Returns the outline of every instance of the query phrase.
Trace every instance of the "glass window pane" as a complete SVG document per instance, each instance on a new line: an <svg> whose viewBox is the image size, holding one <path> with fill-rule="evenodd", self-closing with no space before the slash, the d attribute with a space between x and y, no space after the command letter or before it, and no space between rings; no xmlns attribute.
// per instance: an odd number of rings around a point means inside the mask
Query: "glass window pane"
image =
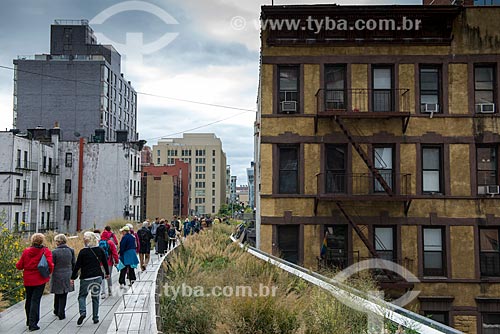
<svg viewBox="0 0 500 334"><path fill-rule="evenodd" d="M373 88L376 89L390 89L392 88L391 81L391 69L389 68L375 68L373 71Z"/></svg>
<svg viewBox="0 0 500 334"><path fill-rule="evenodd" d="M477 158L478 170L496 170L496 149L492 147L490 148L478 148L477 151Z"/></svg>
<svg viewBox="0 0 500 334"><path fill-rule="evenodd" d="M279 192L284 194L291 193L297 193L298 188L297 179L297 172L295 171L280 171L279 178Z"/></svg>
<svg viewBox="0 0 500 334"><path fill-rule="evenodd" d="M433 95L429 94L422 94L421 97L421 104L427 103L425 104L438 104L438 95L436 94Z"/></svg>
<svg viewBox="0 0 500 334"><path fill-rule="evenodd" d="M279 82L280 91L297 91L298 89L298 68L292 67L288 68L280 68L280 84Z"/></svg>
<svg viewBox="0 0 500 334"><path fill-rule="evenodd" d="M483 251L499 251L498 236L498 229L481 229L480 232L480 250Z"/></svg>
<svg viewBox="0 0 500 334"><path fill-rule="evenodd" d="M388 227L380 228L382 227L378 227L376 228L375 229L375 246L377 251L382 250L393 250L393 229L392 227Z"/></svg>
<svg viewBox="0 0 500 334"><path fill-rule="evenodd" d="M345 171L345 147L341 146L329 146L327 149L327 164L326 168L329 170Z"/></svg>
<svg viewBox="0 0 500 334"><path fill-rule="evenodd" d="M424 251L442 251L442 230L440 229L428 229L426 228L423 230L424 234Z"/></svg>
<svg viewBox="0 0 500 334"><path fill-rule="evenodd" d="M298 150L295 148L281 148L280 151L280 170L297 170L298 166Z"/></svg>
<svg viewBox="0 0 500 334"><path fill-rule="evenodd" d="M428 269L438 269L442 268L442 253L440 252L424 252L424 260L425 268Z"/></svg>
<svg viewBox="0 0 500 334"><path fill-rule="evenodd" d="M493 97L493 91L476 91L475 94L475 101L477 104L484 103L492 103L494 102Z"/></svg>
<svg viewBox="0 0 500 334"><path fill-rule="evenodd" d="M476 67L475 70L475 89L493 89L494 74L493 67Z"/></svg>
<svg viewBox="0 0 500 334"><path fill-rule="evenodd" d="M421 69L420 78L420 89L423 90L433 90L437 91L438 89L438 70L439 69L436 68L432 69Z"/></svg>
<svg viewBox="0 0 500 334"><path fill-rule="evenodd" d="M439 192L440 190L440 175L439 171L423 171L423 191L426 192Z"/></svg>
<svg viewBox="0 0 500 334"><path fill-rule="evenodd" d="M423 169L428 169L439 170L440 168L440 149L438 148L424 148L423 151Z"/></svg>
<svg viewBox="0 0 500 334"><path fill-rule="evenodd" d="M392 163L392 148L390 147L378 147L374 149L375 168L380 169L392 169L393 164Z"/></svg>
<svg viewBox="0 0 500 334"><path fill-rule="evenodd" d="M343 66L329 66L325 68L325 77L326 89L334 89L343 90L345 86L344 79L345 81L345 67Z"/></svg>

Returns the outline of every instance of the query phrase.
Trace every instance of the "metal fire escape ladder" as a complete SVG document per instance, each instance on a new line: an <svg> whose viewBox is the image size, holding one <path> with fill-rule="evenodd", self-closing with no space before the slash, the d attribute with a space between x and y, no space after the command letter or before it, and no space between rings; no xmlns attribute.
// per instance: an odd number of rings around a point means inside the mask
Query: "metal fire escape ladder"
<svg viewBox="0 0 500 334"><path fill-rule="evenodd" d="M372 256L375 258L380 258L374 246L366 236L357 224L352 220L343 207L340 201L336 201L336 204L339 209L350 225L355 231L367 248ZM392 272L386 268L381 268L385 275L387 275L388 280L392 282L398 281Z"/></svg>
<svg viewBox="0 0 500 334"><path fill-rule="evenodd" d="M353 136L342 121L339 116L335 116L334 119L357 152L370 170L374 177L379 183L384 190L389 196L393 196L394 194L392 189L387 183L378 170L373 165L368 156L357 142L355 142Z"/></svg>

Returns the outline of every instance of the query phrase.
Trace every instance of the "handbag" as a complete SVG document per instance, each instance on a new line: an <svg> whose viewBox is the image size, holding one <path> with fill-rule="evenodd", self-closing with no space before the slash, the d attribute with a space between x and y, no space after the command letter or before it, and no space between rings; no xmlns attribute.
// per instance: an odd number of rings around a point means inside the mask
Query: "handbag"
<svg viewBox="0 0 500 334"><path fill-rule="evenodd" d="M45 255L45 248L43 248L43 251L42 256L37 266L37 268L39 272L42 277L47 278L50 276L50 271L48 262Z"/></svg>
<svg viewBox="0 0 500 334"><path fill-rule="evenodd" d="M104 268L103 265L102 265L100 260L92 249L92 248L89 247L89 248L94 255L98 262L102 273L103 273L104 276L106 276L106 273Z"/></svg>

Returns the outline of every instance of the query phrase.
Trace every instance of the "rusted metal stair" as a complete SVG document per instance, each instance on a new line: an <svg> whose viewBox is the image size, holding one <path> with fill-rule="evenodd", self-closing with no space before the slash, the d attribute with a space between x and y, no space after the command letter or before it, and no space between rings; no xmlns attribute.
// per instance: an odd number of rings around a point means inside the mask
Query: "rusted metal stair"
<svg viewBox="0 0 500 334"><path fill-rule="evenodd" d="M369 169L375 178L379 183L384 190L389 196L393 196L394 194L392 189L387 183L380 173L377 168L374 167L372 163L367 154L361 147L354 139L351 133L342 121L339 116L335 116L334 118L336 122L339 126L351 144L355 149L358 153Z"/></svg>

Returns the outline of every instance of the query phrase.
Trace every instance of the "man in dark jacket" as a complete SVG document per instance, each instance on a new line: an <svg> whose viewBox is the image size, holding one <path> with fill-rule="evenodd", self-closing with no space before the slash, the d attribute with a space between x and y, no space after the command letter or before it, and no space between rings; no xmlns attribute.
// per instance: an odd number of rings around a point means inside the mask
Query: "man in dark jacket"
<svg viewBox="0 0 500 334"><path fill-rule="evenodd" d="M140 249L139 256L140 264L142 271L145 271L150 259L151 245L151 240L154 238L149 228L149 222L145 221L142 226L137 233L139 239L140 245Z"/></svg>
<svg viewBox="0 0 500 334"><path fill-rule="evenodd" d="M92 232L84 232L84 241L85 247L79 252L71 278L73 281L78 277L78 273L80 270L80 287L78 299L80 316L77 321L77 325L81 325L86 316L86 299L89 292L91 292L93 321L95 324L99 322L99 318L98 314L99 308L99 295L103 278L109 278L109 269L108 264L104 250L98 246L96 235ZM104 269L105 273L102 272L101 265Z"/></svg>
<svg viewBox="0 0 500 334"><path fill-rule="evenodd" d="M164 219L160 219L160 224L157 229L156 233L155 242L156 242L158 246L157 250L161 257L162 256L163 256L166 250L167 246L167 237L168 239L167 230L167 226L166 228Z"/></svg>

